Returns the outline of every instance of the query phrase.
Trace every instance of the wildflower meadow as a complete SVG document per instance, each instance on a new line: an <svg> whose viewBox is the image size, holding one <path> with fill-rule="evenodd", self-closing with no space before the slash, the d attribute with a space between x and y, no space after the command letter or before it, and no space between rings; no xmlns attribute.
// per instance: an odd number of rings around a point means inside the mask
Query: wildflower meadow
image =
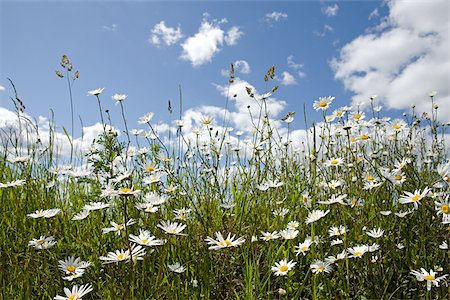
<svg viewBox="0 0 450 300"><path fill-rule="evenodd" d="M160 131L151 112L144 112L138 120L127 119L127 95L95 86L85 94L98 105L98 119L102 133L82 148L75 143L72 89L81 75L64 54L56 74L68 88L67 101L72 124L61 129L51 120L47 127L48 135L42 136L38 124L26 114L26 99L20 98L20 88L11 80L17 122L0 132L0 243L1 299L449 299L450 181L450 166L446 136L450 124L439 122L439 108L434 102L440 93L423 91L425 101L429 102L429 112L416 111L414 106L400 118L391 118L369 98L369 106L335 106L334 97L325 95L306 104L314 108L319 122L314 122L303 111L289 112L282 118L273 118L267 107L268 101L282 88L275 84L276 69L272 65L256 84L264 93L258 93L249 86L243 91L251 102L248 118L253 126L246 131L239 131L229 126L231 116L224 111L222 118L201 115L188 132L182 118L175 120L165 132ZM291 135L294 118L304 123L304 139ZM169 103L167 114L171 116L184 105L181 91L179 100ZM121 118L113 119L104 104L114 102ZM234 66L230 66L227 80L229 87L235 84ZM62 151L57 132L64 137L68 151Z"/></svg>

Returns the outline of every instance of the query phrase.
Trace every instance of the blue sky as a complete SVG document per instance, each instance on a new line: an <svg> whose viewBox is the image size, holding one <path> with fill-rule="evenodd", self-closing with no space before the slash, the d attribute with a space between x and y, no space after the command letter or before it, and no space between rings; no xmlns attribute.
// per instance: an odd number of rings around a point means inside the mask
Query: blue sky
<svg viewBox="0 0 450 300"><path fill-rule="evenodd" d="M57 123L70 127L69 101L66 82L55 75L62 54L67 54L80 76L74 86L75 115L80 116L86 126L99 121L95 98L85 96L88 91L100 87L106 88L101 96L105 107L111 110L115 123L120 124L119 108L110 97L117 92L129 95L124 104L131 129L137 126L138 117L149 111L155 112L155 121L168 122L167 101L171 98L175 113L172 119L177 119L178 85L182 86L184 109L196 110L203 105L225 107L225 98L217 86L226 86L227 78L222 73L235 61L244 61L240 65L249 65L250 73L237 67L237 76L243 84L251 84L261 93L267 90L262 77L272 64L276 67L277 80L268 86L280 85L275 101L286 101L275 113L280 117L288 111L297 111L300 116L306 103L309 121L322 117L312 110L312 102L321 96L336 96L334 108L368 99L373 94L379 95L377 101L385 107L398 109L388 113L398 115L414 103L426 109L426 93L436 89L442 103L449 101L448 74L448 2L436 0L432 5L426 1L295 1L277 2L255 1L194 1L190 2L114 1L80 2L76 1L4 1L0 3L1 17L0 107L12 109L9 98L12 94L6 77L13 79L31 117L50 116L50 108L54 110ZM423 71L434 64L439 66L437 74ZM293 126L304 128L302 118L297 118ZM417 17L423 12L431 13L436 20L429 21L429 16ZM430 32L437 33L435 39L425 34ZM423 78L433 81L424 84ZM404 91L400 88L415 86ZM424 85L419 88L415 83Z"/></svg>

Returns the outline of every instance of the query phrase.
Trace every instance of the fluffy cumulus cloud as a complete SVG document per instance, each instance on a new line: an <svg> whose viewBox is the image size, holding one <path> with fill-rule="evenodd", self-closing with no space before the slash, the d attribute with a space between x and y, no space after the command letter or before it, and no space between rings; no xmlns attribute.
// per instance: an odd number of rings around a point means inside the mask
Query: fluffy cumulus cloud
<svg viewBox="0 0 450 300"><path fill-rule="evenodd" d="M251 70L250 66L248 62L244 60L239 60L234 62L234 67L236 71L241 73L242 74L248 74L252 71Z"/></svg>
<svg viewBox="0 0 450 300"><path fill-rule="evenodd" d="M320 31L316 30L312 33L315 33L313 34L319 37L324 37L328 34L327 33L335 31L333 30L335 29L331 26L327 24L326 24L322 27L324 28Z"/></svg>
<svg viewBox="0 0 450 300"><path fill-rule="evenodd" d="M280 82L281 84L286 86L289 85L296 85L297 83L297 82L294 76L288 72L287 71L283 71L281 75Z"/></svg>
<svg viewBox="0 0 450 300"><path fill-rule="evenodd" d="M151 43L157 46L161 45L163 43L168 46L170 46L179 42L179 41L183 36L180 26L176 28L167 26L164 21L161 21L161 22L155 25L151 31L151 36L149 40Z"/></svg>
<svg viewBox="0 0 450 300"><path fill-rule="evenodd" d="M304 65L295 62L294 57L295 56L291 55L287 57L287 63L288 67L292 69L296 72L297 72L298 77L301 79L306 77L306 73L304 71Z"/></svg>
<svg viewBox="0 0 450 300"><path fill-rule="evenodd" d="M427 96L428 92L434 90L438 93L435 98L440 108L439 113L441 120L450 121L450 91L449 80L450 76L449 43L449 35L450 19L448 15L450 3L444 0L415 2L395 1L389 1L389 16L383 19L382 23L377 25L378 31L365 34L358 37L343 47L340 51L339 56L331 61L331 65L335 73L335 78L342 81L346 89L354 93L353 102L363 102L370 96L376 94L379 100L389 108L402 109L407 109L414 103L420 111L430 111L430 103Z"/></svg>
<svg viewBox="0 0 450 300"><path fill-rule="evenodd" d="M1 85L0 86L0 92L3 91L5 91L5 87Z"/></svg>
<svg viewBox="0 0 450 300"><path fill-rule="evenodd" d="M234 26L232 27L226 32L221 28L222 24L226 23L226 19L219 22L215 21L209 21L204 18L198 31L195 35L188 37L181 45L183 50L180 58L189 61L195 67L211 62L214 56L221 51L223 45L233 46L237 44L237 41L241 38L243 34L238 27Z"/></svg>
<svg viewBox="0 0 450 300"><path fill-rule="evenodd" d="M279 22L280 21L288 18L288 16L286 13L273 11L274 12L268 13L265 16L265 21L269 23Z"/></svg>
<svg viewBox="0 0 450 300"><path fill-rule="evenodd" d="M339 6L337 4L333 4L335 5L327 6L323 7L322 9L322 13L329 17L335 16L338 14Z"/></svg>

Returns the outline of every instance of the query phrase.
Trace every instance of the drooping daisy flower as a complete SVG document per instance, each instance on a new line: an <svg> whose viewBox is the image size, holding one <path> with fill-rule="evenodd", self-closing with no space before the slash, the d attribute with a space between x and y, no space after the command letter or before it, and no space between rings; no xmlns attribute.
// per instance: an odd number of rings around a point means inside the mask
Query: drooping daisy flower
<svg viewBox="0 0 450 300"><path fill-rule="evenodd" d="M130 241L140 245L147 246L157 246L162 245L166 243L166 240L158 239L154 236L151 235L150 231L146 230L139 229L139 235L137 236L130 234L129 239Z"/></svg>
<svg viewBox="0 0 450 300"><path fill-rule="evenodd" d="M262 233L262 237L259 238L264 241L268 241L276 239L277 239L281 236L276 232L278 231L275 231L271 233L269 232L260 232Z"/></svg>
<svg viewBox="0 0 450 300"><path fill-rule="evenodd" d="M298 230L288 229L284 229L286 230L281 230L279 233L282 238L287 240L292 239L293 239L298 235L299 231Z"/></svg>
<svg viewBox="0 0 450 300"><path fill-rule="evenodd" d="M319 220L325 216L331 211L329 210L325 211L319 210L313 210L313 211L309 213L307 218L305 222L307 224L314 222Z"/></svg>
<svg viewBox="0 0 450 300"><path fill-rule="evenodd" d="M173 264L169 264L168 267L170 271L177 273L182 273L186 271L186 270L185 266L182 265L178 262L177 262Z"/></svg>
<svg viewBox="0 0 450 300"><path fill-rule="evenodd" d="M330 243L330 246L333 246L338 245L343 243L343 240L339 239L334 239L336 240L332 240Z"/></svg>
<svg viewBox="0 0 450 300"><path fill-rule="evenodd" d="M427 290L430 291L433 285L437 287L439 287L439 281L443 280L449 275L447 274L446 274L442 276L436 277L436 272L432 270L431 269L429 273L423 268L422 267L420 271L413 270L409 273L413 275L414 275L418 281L422 281L426 280L427 282Z"/></svg>
<svg viewBox="0 0 450 300"><path fill-rule="evenodd" d="M407 215L413 213L413 210L409 210L407 211L402 211L394 213L397 217L402 218L403 218Z"/></svg>
<svg viewBox="0 0 450 300"><path fill-rule="evenodd" d="M143 116L138 119L138 123L141 124L145 124L150 122L153 117L154 113L153 112L149 112L147 113Z"/></svg>
<svg viewBox="0 0 450 300"><path fill-rule="evenodd" d="M348 251L344 250L340 253L336 255L338 256L327 256L329 257L325 258L325 261L330 263L333 264L340 260L347 258L347 252Z"/></svg>
<svg viewBox="0 0 450 300"><path fill-rule="evenodd" d="M104 88L97 88L97 89L89 91L88 92L88 96L97 96L101 94L103 92Z"/></svg>
<svg viewBox="0 0 450 300"><path fill-rule="evenodd" d="M121 230L125 229L125 227L132 225L136 223L134 219L130 219L126 224L120 223L116 223L111 221L110 224L113 226L111 227L102 229L103 233L116 232L117 235L120 235L121 231Z"/></svg>
<svg viewBox="0 0 450 300"><path fill-rule="evenodd" d="M287 262L287 259L283 259L282 261L276 262L274 266L272 266L271 270L273 271L276 276L282 276L287 275L288 272L293 269L296 264L297 263L292 261Z"/></svg>
<svg viewBox="0 0 450 300"><path fill-rule="evenodd" d="M325 201L318 201L319 204L330 205L338 203L342 205L348 205L342 200L345 200L347 196L347 194L336 196L336 194L333 194L331 198L329 200Z"/></svg>
<svg viewBox="0 0 450 300"><path fill-rule="evenodd" d="M102 263L104 264L123 262L126 262L131 260L131 256L134 261L139 260L143 260L143 256L146 254L146 250L140 245L136 245L134 243L131 247L131 255L130 257L130 252L128 249L124 250L117 250L114 252L109 252L106 257L102 255L99 259L105 262Z"/></svg>
<svg viewBox="0 0 450 300"><path fill-rule="evenodd" d="M369 236L373 238L379 238L383 236L384 232L385 231L380 228L375 228L365 233Z"/></svg>
<svg viewBox="0 0 450 300"><path fill-rule="evenodd" d="M31 246L39 250L47 249L55 245L56 243L53 236L46 237L41 235L39 239L34 239L30 241L29 240L28 246Z"/></svg>
<svg viewBox="0 0 450 300"><path fill-rule="evenodd" d="M83 206L83 210L90 211L104 209L104 208L108 208L110 205L106 203L100 202L90 202L90 203Z"/></svg>
<svg viewBox="0 0 450 300"><path fill-rule="evenodd" d="M310 266L311 269L313 273L320 273L324 272L329 273L332 271L332 267L330 262L324 261L323 261L316 259Z"/></svg>
<svg viewBox="0 0 450 300"><path fill-rule="evenodd" d="M347 230L348 229L344 226L340 225L339 227L335 226L330 227L330 229L328 231L330 237L335 236L339 236L345 234L346 234Z"/></svg>
<svg viewBox="0 0 450 300"><path fill-rule="evenodd" d="M351 248L349 248L347 249L348 253L348 257L351 258L360 258L369 250L367 245L361 245Z"/></svg>
<svg viewBox="0 0 450 300"><path fill-rule="evenodd" d="M445 241L444 241L439 245L439 249L444 250L448 250L448 243Z"/></svg>
<svg viewBox="0 0 450 300"><path fill-rule="evenodd" d="M39 210L38 210L34 213L27 214L28 217L33 218L39 218L43 217L45 218L49 218L53 217L60 212L60 209L56 208L57 209Z"/></svg>
<svg viewBox="0 0 450 300"><path fill-rule="evenodd" d="M114 94L112 97L112 99L116 101L116 104L125 100L128 96L125 94Z"/></svg>
<svg viewBox="0 0 450 300"><path fill-rule="evenodd" d="M427 186L421 193L420 190L415 190L415 192L413 193L405 191L404 194L406 195L404 195L399 198L399 202L402 204L413 203L414 205L414 209L418 209L419 201L425 197L428 194L429 190Z"/></svg>
<svg viewBox="0 0 450 300"><path fill-rule="evenodd" d="M61 296L57 295L54 299L55 300L82 300L82 297L87 294L93 290L92 286L89 283L85 285L78 286L78 285L73 286L71 290L67 289L69 288L64 288L64 290L65 296Z"/></svg>
<svg viewBox="0 0 450 300"><path fill-rule="evenodd" d="M186 225L181 223L166 221L161 221L161 223L156 226L158 227L164 231L169 234L180 235L187 235L180 232L183 231L185 229Z"/></svg>
<svg viewBox="0 0 450 300"><path fill-rule="evenodd" d="M80 258L75 258L71 256L70 256L63 260L59 260L58 263L58 267L59 269L67 274L72 274L79 273L83 274L86 268L90 266L92 264L89 262L83 261L82 262Z"/></svg>
<svg viewBox="0 0 450 300"><path fill-rule="evenodd" d="M216 250L224 248L232 247L236 247L240 245L246 241L243 237L239 237L238 239L234 240L235 239L235 235L231 236L230 232L225 240L220 232L216 232L216 240L208 236L205 240L208 243L206 244L213 245L208 248L210 250Z"/></svg>
<svg viewBox="0 0 450 300"><path fill-rule="evenodd" d="M309 252L312 242L310 238L308 239L304 239L306 240L302 243L299 243L297 247L296 245L295 247L297 250L295 252L297 256L301 253L301 254L305 255L308 250Z"/></svg>
<svg viewBox="0 0 450 300"><path fill-rule="evenodd" d="M82 211L78 213L72 217L72 220L76 221L77 220L82 220L88 217L90 213L88 210L82 210Z"/></svg>

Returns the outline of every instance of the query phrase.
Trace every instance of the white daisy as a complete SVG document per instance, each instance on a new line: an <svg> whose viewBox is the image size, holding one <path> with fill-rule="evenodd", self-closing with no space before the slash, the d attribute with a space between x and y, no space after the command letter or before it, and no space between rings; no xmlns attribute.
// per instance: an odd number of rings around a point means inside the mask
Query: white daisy
<svg viewBox="0 0 450 300"><path fill-rule="evenodd" d="M283 259L282 261L276 262L274 266L272 266L271 270L273 271L276 276L282 276L286 275L289 271L293 269L296 264L297 263L292 261L287 262L287 259Z"/></svg>

